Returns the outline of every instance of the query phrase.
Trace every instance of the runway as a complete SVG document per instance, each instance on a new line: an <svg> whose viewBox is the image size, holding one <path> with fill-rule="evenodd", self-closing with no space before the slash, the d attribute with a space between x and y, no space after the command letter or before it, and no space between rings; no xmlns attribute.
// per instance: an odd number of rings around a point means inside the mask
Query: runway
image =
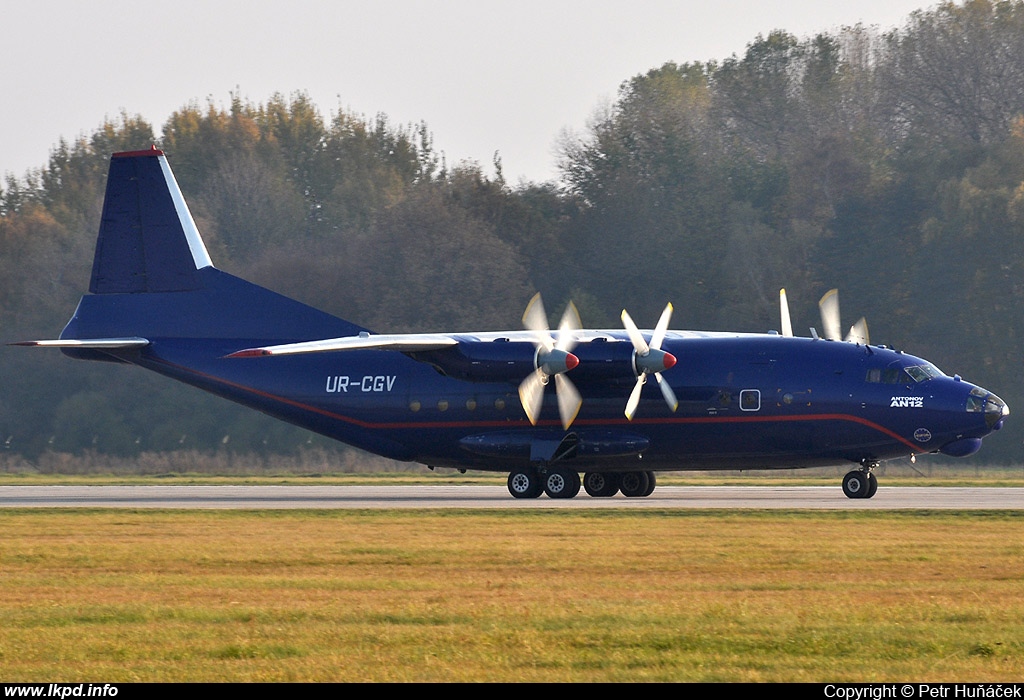
<svg viewBox="0 0 1024 700"><path fill-rule="evenodd" d="M227 509L577 509L625 508L632 509L764 509L853 510L935 509L942 510L1024 510L1024 488L980 487L880 487L872 500L847 499L838 486L780 487L737 486L661 486L648 498L592 498L583 493L573 499L559 500L545 497L523 500L512 498L504 486L455 485L349 486L77 486L0 486L0 509L21 508Z"/></svg>

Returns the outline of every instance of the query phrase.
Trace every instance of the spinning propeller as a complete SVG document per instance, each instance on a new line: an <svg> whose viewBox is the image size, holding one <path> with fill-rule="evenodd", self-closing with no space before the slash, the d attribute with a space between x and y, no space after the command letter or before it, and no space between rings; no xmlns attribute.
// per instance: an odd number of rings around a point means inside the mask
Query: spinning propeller
<svg viewBox="0 0 1024 700"><path fill-rule="evenodd" d="M673 308L670 302L664 310L652 335L649 345L625 309L620 317L634 347L633 360L634 370L637 376L637 382L627 402L625 414L628 420L632 420L638 406L643 387L649 374L654 374L667 404L673 412L678 408L678 401L668 382L661 377L661 372L674 366L677 360L673 355L660 349L666 333Z"/></svg>
<svg viewBox="0 0 1024 700"><path fill-rule="evenodd" d="M831 289L819 300L819 306L825 337L831 340L839 341L844 339L841 334L841 324L837 289ZM866 319L862 317L853 325L845 338L846 342L853 342L865 345L869 344L869 334ZM785 289L780 289L780 307L782 336L793 337L793 332Z"/></svg>
<svg viewBox="0 0 1024 700"><path fill-rule="evenodd" d="M838 289L831 289L819 300L819 305L825 337L832 340L842 340L838 295ZM869 344L869 337L866 319L862 317L851 328L845 339L848 342L854 342L865 345Z"/></svg>
<svg viewBox="0 0 1024 700"><path fill-rule="evenodd" d="M549 382L550 376L554 376L559 411L563 427L567 430L579 412L582 402L579 392L565 374L579 364L578 358L570 352L577 342L575 331L581 329L581 321L574 305L571 301L564 312L555 338L550 331L539 292L532 298L523 315L523 326L534 334L533 342L537 350L535 361L535 370L520 383L519 392L522 405L531 424L536 424L542 407L544 388Z"/></svg>

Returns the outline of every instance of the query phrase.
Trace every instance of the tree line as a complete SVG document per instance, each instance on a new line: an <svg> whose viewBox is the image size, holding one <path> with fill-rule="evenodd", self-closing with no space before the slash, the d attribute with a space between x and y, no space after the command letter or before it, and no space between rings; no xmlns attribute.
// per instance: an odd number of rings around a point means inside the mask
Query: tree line
<svg viewBox="0 0 1024 700"><path fill-rule="evenodd" d="M1014 407L1024 395L1018 379L1024 323L1024 1L969 0L921 9L889 33L858 25L803 38L780 30L756 37L741 55L705 62L665 64L623 81L613 104L595 113L585 131L562 136L557 182L508 184L499 162L449 164L425 124L402 125L341 110L326 119L302 91L256 103L233 94L229 105L188 103L156 130L139 117L123 114L80 140L58 143L45 166L20 178L8 176L0 191L0 321L5 339L53 337L88 284L109 153L157 145L166 152L216 264L223 269L373 329L388 332L515 328L531 294L541 290L553 314L572 298L588 327L617 327L621 308L649 326L668 300L676 305L675 327L759 332L778 327L778 288L787 287L796 327L820 326L815 302L827 288L840 287L846 321L867 315L873 341L905 349L1000 394ZM0 442L22 454L93 449L114 453L185 448L289 452L318 438L137 371L67 362L9 348L1 353ZM1019 461L1024 429L1011 416L1004 434L989 443L978 459Z"/></svg>

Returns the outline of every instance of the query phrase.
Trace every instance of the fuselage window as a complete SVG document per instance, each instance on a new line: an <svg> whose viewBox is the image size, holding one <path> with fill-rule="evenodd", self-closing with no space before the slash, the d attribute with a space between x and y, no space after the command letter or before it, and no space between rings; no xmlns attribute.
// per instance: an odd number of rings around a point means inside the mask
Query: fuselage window
<svg viewBox="0 0 1024 700"><path fill-rule="evenodd" d="M758 411L760 407L760 390L741 390L740 395L740 409L746 411Z"/></svg>

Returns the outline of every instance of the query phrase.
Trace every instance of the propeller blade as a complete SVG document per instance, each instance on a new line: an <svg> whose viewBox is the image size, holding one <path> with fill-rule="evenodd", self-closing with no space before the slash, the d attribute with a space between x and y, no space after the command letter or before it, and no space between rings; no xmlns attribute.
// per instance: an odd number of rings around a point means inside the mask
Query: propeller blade
<svg viewBox="0 0 1024 700"><path fill-rule="evenodd" d="M555 376L556 391L559 411L563 427L567 431L574 421L582 405L582 398L578 391L570 379L562 373Z"/></svg>
<svg viewBox="0 0 1024 700"><path fill-rule="evenodd" d="M636 325L631 318L625 308L621 314L621 319L637 354L641 356L648 354L650 349Z"/></svg>
<svg viewBox="0 0 1024 700"><path fill-rule="evenodd" d="M839 310L838 289L831 289L823 296L819 302L819 306L823 327L824 334L827 339L838 341L842 340L840 314Z"/></svg>
<svg viewBox="0 0 1024 700"><path fill-rule="evenodd" d="M635 386L630 395L625 408L625 415L628 420L632 420L638 407L639 402L643 386L646 381L646 374L642 373L638 376Z"/></svg>
<svg viewBox="0 0 1024 700"><path fill-rule="evenodd" d="M678 407L678 401L667 380L663 379L660 373L654 375L655 376L666 402L672 411L675 412Z"/></svg>
<svg viewBox="0 0 1024 700"><path fill-rule="evenodd" d="M849 333L845 339L849 342L853 342L865 345L870 344L869 337L868 327L866 319L863 316L858 322L851 327Z"/></svg>
<svg viewBox="0 0 1024 700"><path fill-rule="evenodd" d="M577 309L572 301L570 301L563 314L558 330L557 341L555 345L556 349L563 350L567 352L572 350L578 342L574 331L582 330L582 323Z"/></svg>
<svg viewBox="0 0 1024 700"><path fill-rule="evenodd" d="M541 294L537 293L530 301L525 310L523 316L522 321L525 328L533 333L535 338L535 342L546 350L550 350L554 345L550 335L546 312L541 298Z"/></svg>
<svg viewBox="0 0 1024 700"><path fill-rule="evenodd" d="M519 386L519 396L525 412L532 425L536 425L542 406L544 388L547 382L547 376L539 369L533 372L524 379Z"/></svg>
<svg viewBox="0 0 1024 700"><path fill-rule="evenodd" d="M665 337L673 310L672 304L668 303L664 309L653 333L650 347L656 349L660 349L662 343Z"/></svg>
<svg viewBox="0 0 1024 700"><path fill-rule="evenodd" d="M793 337L793 333L788 303L785 288L780 289L780 308L782 335L788 337Z"/></svg>

